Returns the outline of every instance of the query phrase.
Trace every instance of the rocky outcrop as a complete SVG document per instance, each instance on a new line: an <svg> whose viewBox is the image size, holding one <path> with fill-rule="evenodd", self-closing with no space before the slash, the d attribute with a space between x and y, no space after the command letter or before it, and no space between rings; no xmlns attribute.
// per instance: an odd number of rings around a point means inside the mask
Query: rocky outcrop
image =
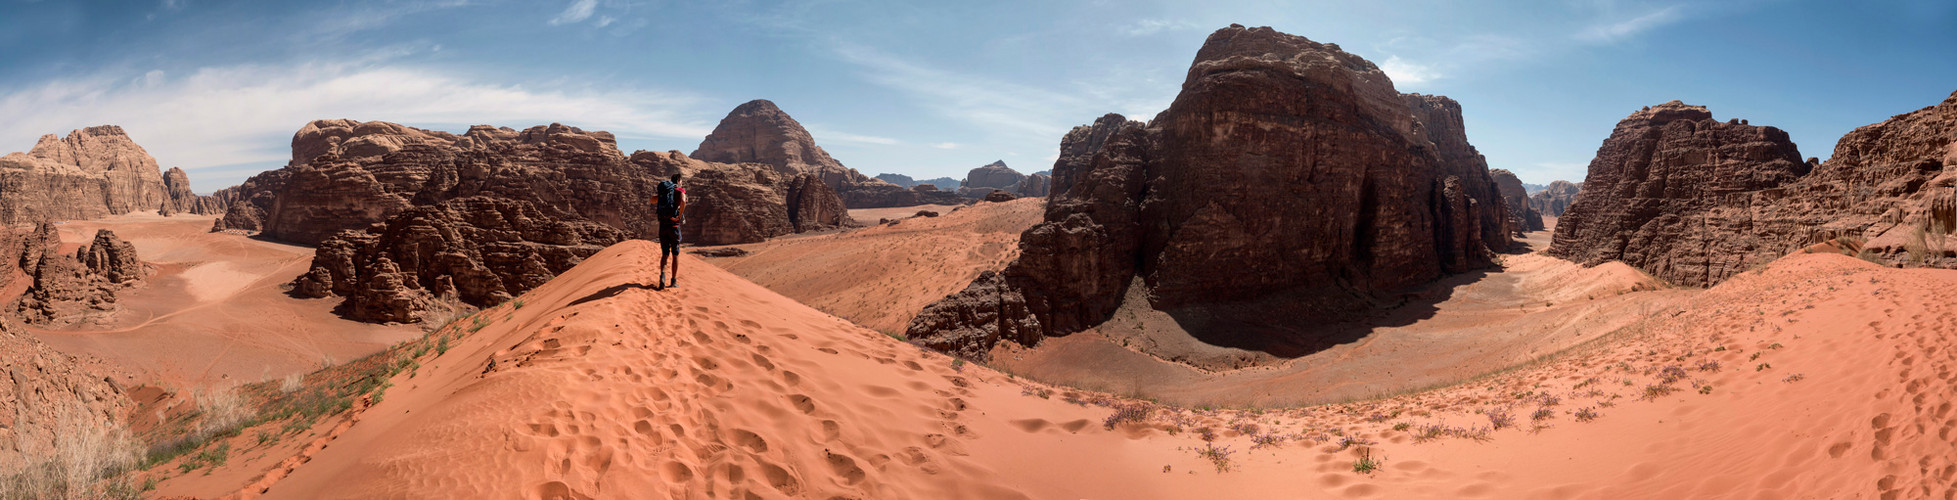
<svg viewBox="0 0 1957 500"><path fill-rule="evenodd" d="M257 233L263 231L265 220L283 189L286 179L292 174L292 169L278 169L258 173L239 185L215 191L212 196L225 206L224 214L214 222L212 232L232 230Z"/></svg>
<svg viewBox="0 0 1957 500"><path fill-rule="evenodd" d="M1004 202L1011 201L1018 198L1010 192L1003 190L994 190L983 197L980 201L991 202Z"/></svg>
<svg viewBox="0 0 1957 500"><path fill-rule="evenodd" d="M751 243L797 232L857 226L834 192L812 174L799 174L784 178L778 169L759 163L724 164L698 161L676 151L661 153L639 151L632 156L633 164L661 179L675 172L684 175L683 185L688 190L688 202L683 231L685 242L702 245Z"/></svg>
<svg viewBox="0 0 1957 500"><path fill-rule="evenodd" d="M30 151L0 156L0 223L17 224L45 220L72 220L91 219L162 207L165 201L163 177L157 163L118 126L106 125L73 131L64 138L50 134L42 137Z"/></svg>
<svg viewBox="0 0 1957 500"><path fill-rule="evenodd" d="M758 163L773 167L780 178L791 179L804 174L814 175L836 192L847 208L876 208L935 203L942 200L926 199L904 186L868 177L855 170L844 166L826 153L803 126L769 100L753 100L733 109L702 142L689 157L711 163Z"/></svg>
<svg viewBox="0 0 1957 500"><path fill-rule="evenodd" d="M1047 174L1030 174L1020 181L1004 189L1020 197L1034 197L1045 198L1051 194L1051 176Z"/></svg>
<svg viewBox="0 0 1957 500"><path fill-rule="evenodd" d="M21 472L11 467L38 465L57 456L56 444L59 436L96 435L120 426L134 405L122 386L103 374L91 372L77 358L56 351L9 321L0 321L0 367L0 476ZM132 462L138 457L132 455L122 459ZM19 492L31 496L35 491Z"/></svg>
<svg viewBox="0 0 1957 500"><path fill-rule="evenodd" d="M556 219L526 201L493 196L475 195L407 209L383 223L358 231L343 231L320 243L311 269L293 282L293 294L304 297L346 296L340 313L352 319L381 322L415 322L431 300L448 295L480 308L495 305L542 284L605 247L629 238L628 234L604 224Z"/></svg>
<svg viewBox="0 0 1957 500"><path fill-rule="evenodd" d="M1494 181L1503 200L1509 210L1509 225L1519 232L1525 231L1538 231L1546 229L1541 216L1533 207L1522 182L1511 172L1504 169L1495 169L1490 171L1490 176Z"/></svg>
<svg viewBox="0 0 1957 500"><path fill-rule="evenodd" d="M884 181L900 187L909 188L919 184L916 180L909 176L901 174L889 173L882 173L875 176L874 179Z"/></svg>
<svg viewBox="0 0 1957 500"><path fill-rule="evenodd" d="M91 244L80 247L73 255L59 251L61 243L53 223L43 222L31 232L9 234L0 244L6 257L5 267L16 267L32 280L13 306L18 317L29 323L56 326L109 319L118 309L116 302L118 290L138 285L148 272L132 244L118 238L108 230L99 230Z"/></svg>
<svg viewBox="0 0 1957 500"><path fill-rule="evenodd" d="M389 123L323 120L310 123L293 138L294 162L276 174L265 173L222 195L236 200L216 229L252 229L255 219L266 237L312 245L339 231L363 228L407 209L473 195L486 195L526 201L553 218L599 222L643 236L651 234L651 200L655 179L617 150L612 135L555 124L521 130L477 125L464 134L422 130Z"/></svg>
<svg viewBox="0 0 1957 500"><path fill-rule="evenodd" d="M159 214L166 216L183 213L202 215L222 214L226 209L222 199L216 196L198 196L190 189L187 174L180 168L173 167L164 173L163 180L165 196Z"/></svg>
<svg viewBox="0 0 1957 500"><path fill-rule="evenodd" d="M1553 217L1561 217L1568 208L1575 200L1580 192L1580 185L1561 180L1552 182L1542 190L1530 196L1529 201L1530 207L1541 215Z"/></svg>
<svg viewBox="0 0 1957 500"><path fill-rule="evenodd" d="M970 170L960 187L972 188L1007 188L1023 180L1026 176L1012 169L1001 160Z"/></svg>
<svg viewBox="0 0 1957 500"><path fill-rule="evenodd" d="M1457 104L1441 96L1400 95L1378 67L1337 47L1270 30L1232 26L1213 33L1199 52L1177 98L1168 109L1146 124L1110 114L1068 133L1061 142L1044 221L1022 234L1019 258L1000 273L924 309L907 330L918 343L980 359L1000 337L1030 344L1045 336L1065 335L1100 323L1119 306L1132 283L1147 287L1148 307L1172 311L1278 298L1315 310L1342 311L1369 303L1365 298L1426 283L1445 274L1493 264L1491 250L1508 246L1507 209L1479 156L1464 139Z"/></svg>
<svg viewBox="0 0 1957 500"><path fill-rule="evenodd" d="M1764 191L1783 192L1779 189L1808 175L1815 166L1801 160L1800 154L1785 132L1772 127L1750 125L1740 120L1716 121L1707 108L1673 101L1636 112L1619 122L1590 165L1583 193L1559 220L1549 254L1588 265L1617 259L1673 283L1701 286L1716 283L1751 266L1756 253L1783 252L1787 238L1802 238L1799 232L1784 234L1760 230L1749 200Z"/></svg>

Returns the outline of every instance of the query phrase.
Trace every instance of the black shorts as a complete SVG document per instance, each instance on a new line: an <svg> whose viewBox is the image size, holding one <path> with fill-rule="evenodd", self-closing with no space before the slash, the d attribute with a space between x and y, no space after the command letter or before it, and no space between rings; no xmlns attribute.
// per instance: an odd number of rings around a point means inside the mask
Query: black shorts
<svg viewBox="0 0 1957 500"><path fill-rule="evenodd" d="M678 248L681 238L681 228L677 225L669 225L661 224L659 234L659 240L661 247L662 255L677 255L679 252Z"/></svg>

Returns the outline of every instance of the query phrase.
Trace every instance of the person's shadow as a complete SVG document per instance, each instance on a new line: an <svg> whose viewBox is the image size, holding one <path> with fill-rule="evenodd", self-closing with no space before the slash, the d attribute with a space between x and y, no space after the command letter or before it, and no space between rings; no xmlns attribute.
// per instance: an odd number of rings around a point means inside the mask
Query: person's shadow
<svg viewBox="0 0 1957 500"><path fill-rule="evenodd" d="M612 286L599 291L571 302L566 307L573 306L588 302L615 296L629 289L648 289L656 291L662 291L663 287L656 285L648 285L637 283L625 283Z"/></svg>

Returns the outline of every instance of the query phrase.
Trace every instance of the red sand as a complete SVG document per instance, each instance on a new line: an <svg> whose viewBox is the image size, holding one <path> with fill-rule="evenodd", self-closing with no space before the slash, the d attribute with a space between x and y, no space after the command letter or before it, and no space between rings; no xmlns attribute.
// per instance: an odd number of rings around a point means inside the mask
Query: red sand
<svg viewBox="0 0 1957 500"><path fill-rule="evenodd" d="M637 240L615 246L523 298L527 306L491 308L492 322L443 356L424 358L418 375L401 374L383 400L268 489L269 497L783 498L1225 498L1374 497L1378 498L1951 497L1957 468L1951 398L1957 355L1947 334L1957 328L1957 271L1884 269L1837 254L1798 254L1662 309L1634 325L1549 360L1455 386L1374 401L1269 411L1150 409L1146 421L1103 429L1108 404L1140 404L1022 382L983 367L959 364L809 308L690 257L690 283L662 292L626 284L649 282L655 251ZM1487 425L1486 412L1507 409L1521 427L1490 430L1481 438L1416 439L1426 424ZM1233 453L1223 473L1197 454L1200 428ZM1361 450L1386 462L1372 475L1352 471ZM1274 446L1258 449L1241 431L1274 436ZM1339 435L1372 442L1339 449ZM1594 421L1578 422L1579 408L1598 412ZM1662 383L1670 366L1680 378Z"/></svg>
<svg viewBox="0 0 1957 500"><path fill-rule="evenodd" d="M338 300L291 298L281 287L310 267L312 248L257 240L234 234L208 232L214 217L188 215L161 217L152 212L131 214L100 220L59 223L60 237L69 245L89 242L97 229L106 228L134 244L141 259L158 267L142 287L118 292L120 310L111 326L81 325L59 329L28 328L37 338L66 353L99 358L118 368L135 373L128 382L187 388L278 378L365 356L402 340L419 336L420 329L413 325L375 325L339 319L330 312Z"/></svg>

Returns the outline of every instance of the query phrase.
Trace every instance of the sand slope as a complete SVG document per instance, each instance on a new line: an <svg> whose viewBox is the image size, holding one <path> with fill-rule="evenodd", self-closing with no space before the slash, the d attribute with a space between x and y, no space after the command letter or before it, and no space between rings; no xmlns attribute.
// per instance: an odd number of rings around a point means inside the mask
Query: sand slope
<svg viewBox="0 0 1957 500"><path fill-rule="evenodd" d="M926 305L967 286L981 271L1001 269L1018 255L1019 235L1042 219L1045 199L1024 198L1002 203L985 202L961 207L931 206L851 210L852 217L871 224L882 218L904 218L926 209L940 212L940 217L910 217L895 225L879 225L846 232L804 237L781 238L762 243L735 246L752 252L747 257L706 259L711 263L795 300L878 331L902 335L914 315Z"/></svg>
<svg viewBox="0 0 1957 500"><path fill-rule="evenodd" d="M285 295L283 285L308 269L314 249L253 239L234 234L208 232L214 217L187 215L167 217L141 212L98 220L63 222L57 226L64 242L89 242L97 229L109 229L136 246L140 258L157 269L140 287L118 292L120 310L110 325L82 325L60 329L27 328L38 338L64 352L98 357L121 369L142 374L131 382L187 387L223 385L281 377L364 356L419 334L417 325L375 325L341 319L330 312L338 300L298 299Z"/></svg>
<svg viewBox="0 0 1957 500"><path fill-rule="evenodd" d="M1144 422L1102 427L1110 405L1134 403L1017 381L983 367L960 365L834 318L699 262L687 287L661 291L639 287L656 258L652 245L634 240L608 249L514 304L489 310L493 321L444 355L427 357L416 376L398 375L391 390L343 433L266 492L275 498L832 498L1382 498L1873 497L1884 494L1949 498L1957 471L1952 385L1956 381L1957 271L1891 270L1833 254L1799 254L1713 289L1554 360L1447 388L1374 401L1269 411L1150 409ZM1446 437L1422 442L1420 430L1433 424L1473 429L1497 411L1512 411L1518 426L1484 431L1480 439ZM1232 449L1225 473L1195 453L1203 445ZM1377 473L1356 474L1352 463L1361 452L1387 460ZM1270 436L1271 446L1255 447L1249 435ZM1595 411L1594 421L1578 422L1578 409ZM1361 443L1341 448L1341 435Z"/></svg>

